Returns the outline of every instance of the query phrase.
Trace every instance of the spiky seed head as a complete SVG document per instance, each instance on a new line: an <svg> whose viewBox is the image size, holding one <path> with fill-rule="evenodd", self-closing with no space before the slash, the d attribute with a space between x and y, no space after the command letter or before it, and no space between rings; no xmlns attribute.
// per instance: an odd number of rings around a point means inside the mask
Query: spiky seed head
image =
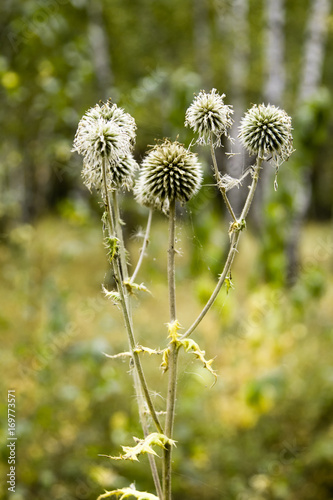
<svg viewBox="0 0 333 500"><path fill-rule="evenodd" d="M84 165L82 173L84 182L90 190L94 186L97 190L101 190L103 179L103 163L105 164L106 170L106 179L108 189L116 189L124 187L129 188L133 183L133 178L137 165L131 153L135 139L135 132L136 128L134 119L120 108L119 108L109 100L107 103L101 103L88 110L79 122L78 128L74 139L73 150L83 156L84 160Z"/></svg>
<svg viewBox="0 0 333 500"><path fill-rule="evenodd" d="M239 137L245 148L252 154L258 155L262 158L272 157L278 167L283 162L288 159L293 151L293 145L291 119L284 110L269 104L266 106L262 104L260 105L254 105L245 115L241 121Z"/></svg>
<svg viewBox="0 0 333 500"><path fill-rule="evenodd" d="M232 126L233 122L231 115L233 114L232 107L224 104L224 100L225 94L219 95L217 90L213 88L209 93L202 91L195 98L193 102L187 110L185 117L185 125L193 129L199 136L197 143L200 144L211 144L215 147L221 146L221 140L223 135L228 136L228 129Z"/></svg>
<svg viewBox="0 0 333 500"><path fill-rule="evenodd" d="M106 171L107 189L110 190L116 189L120 187L130 190L134 185L134 180L135 172L140 169L131 152L126 156L120 156L117 162L116 169L114 164L110 162L106 164ZM103 194L103 173L101 167L93 167L88 163L85 162L82 170L82 175L83 181L90 191L94 188Z"/></svg>
<svg viewBox="0 0 333 500"><path fill-rule="evenodd" d="M170 202L178 200L182 203L187 202L200 188L202 180L202 173L201 166L196 155L185 148L181 143L165 140L164 142L153 147L143 160L140 175L135 188L135 192L137 200L144 205L167 211Z"/></svg>

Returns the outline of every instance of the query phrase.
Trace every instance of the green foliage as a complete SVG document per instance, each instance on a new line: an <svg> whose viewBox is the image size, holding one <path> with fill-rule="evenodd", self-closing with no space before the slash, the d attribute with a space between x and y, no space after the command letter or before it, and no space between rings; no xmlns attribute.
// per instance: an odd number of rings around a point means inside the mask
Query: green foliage
<svg viewBox="0 0 333 500"><path fill-rule="evenodd" d="M183 443L174 450L175 466L179 472L175 477L175 499L215 500L223 490L225 497L235 500L240 497L269 498L285 500L329 500L331 488L332 448L331 417L333 409L331 384L332 348L332 292L329 226L308 226L302 240L302 275L297 287L289 291L257 281L248 299L249 278L259 255L257 242L247 233L248 251L239 253L232 276L236 293L222 293L211 316L199 329L202 334L200 343L211 356L216 355L214 365L219 378L211 390L211 374L187 353L182 353L178 403L178 422L175 439ZM50 495L56 500L71 498L95 500L104 488L111 491L125 490L133 475L132 464L124 461L113 462L97 455L107 452L114 456L122 444L140 432L137 420L137 407L129 375L118 369L116 360L108 359L103 353L115 354L126 348L119 333L123 327L120 311L111 309L107 300L98 295L107 264L97 224L53 219L42 220L36 227L22 225L10 234L10 244L1 246L2 283L0 324L3 332L0 358L3 374L0 384L3 394L11 387L17 390L18 412L17 434L20 452L19 472L16 496L28 500L41 500ZM140 298L148 308L149 316L135 311L140 336L138 341L162 346L165 331L150 327L168 319L164 284L151 289L154 296L141 293ZM188 297L189 277L179 282L179 314L185 327L202 304ZM161 238L149 247L152 259L144 262L143 274L164 273L164 269L156 268L154 259L166 250ZM163 382L163 377L155 382L160 357L143 355L148 381L153 390ZM136 469L137 491L152 490L146 459L143 455ZM182 231L183 262L190 270L187 247L193 244ZM7 473L7 448L1 448L1 477ZM208 280L211 273L207 270L190 278L192 284ZM6 418L4 404L1 411L2 443L6 442ZM165 407L157 393L155 398L158 410ZM140 243L131 240L132 250L138 252ZM160 220L156 219L153 231L160 233Z"/></svg>

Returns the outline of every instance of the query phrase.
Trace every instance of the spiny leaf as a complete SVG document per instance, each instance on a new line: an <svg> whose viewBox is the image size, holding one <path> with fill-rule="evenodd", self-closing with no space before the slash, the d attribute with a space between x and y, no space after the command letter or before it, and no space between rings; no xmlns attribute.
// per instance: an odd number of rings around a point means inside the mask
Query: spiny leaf
<svg viewBox="0 0 333 500"><path fill-rule="evenodd" d="M228 295L230 289L234 289L234 286L232 281L231 274L230 274L225 278L224 283L226 287L226 291Z"/></svg>
<svg viewBox="0 0 333 500"><path fill-rule="evenodd" d="M114 258L117 254L119 246L119 242L118 238L114 237L106 236L104 239L104 243L107 250L107 255L110 263L112 263L112 262Z"/></svg>
<svg viewBox="0 0 333 500"><path fill-rule="evenodd" d="M107 491L103 494L99 496L97 500L102 500L114 496L121 500L132 497L136 498L138 500L159 500L158 497L150 493L137 491L136 489L130 487L128 488L124 488L111 491Z"/></svg>
<svg viewBox="0 0 333 500"><path fill-rule="evenodd" d="M122 446L124 454L117 457L105 455L100 455L116 460L123 460L138 461L138 456L142 454L150 454L158 456L156 452L153 450L152 446L158 446L164 449L166 444L168 444L172 446L175 445L175 441L169 438L163 434L157 433L151 433L144 439L133 438L137 444L135 447Z"/></svg>
<svg viewBox="0 0 333 500"><path fill-rule="evenodd" d="M118 292L114 291L110 291L106 289L104 285L102 285L102 289L106 297L112 301L114 305L118 305L118 304L120 300L120 295Z"/></svg>
<svg viewBox="0 0 333 500"><path fill-rule="evenodd" d="M155 350L147 347L141 346L137 346L134 350L133 352L140 354L141 353L148 353L149 355L156 354L160 355L160 354L164 353L164 350ZM124 352L113 355L111 355L104 353L108 358L115 359L123 357L132 357L132 356L131 352L127 351L128 352Z"/></svg>
<svg viewBox="0 0 333 500"><path fill-rule="evenodd" d="M170 348L166 348L165 350L164 348L162 360L161 367L164 373L165 372L168 370L169 362L169 358Z"/></svg>
<svg viewBox="0 0 333 500"><path fill-rule="evenodd" d="M143 291L150 294L151 293L147 287L142 283L139 285L133 282L132 283L130 279L128 279L123 282L127 289L130 294L134 294L135 291Z"/></svg>
<svg viewBox="0 0 333 500"><path fill-rule="evenodd" d="M207 361L205 358L205 351L201 350L198 344L192 339L185 339L181 341L179 341L179 343L185 350L187 352L191 351L203 364L206 369L213 375L215 379L215 384L217 379L217 374L212 368L213 359Z"/></svg>
<svg viewBox="0 0 333 500"><path fill-rule="evenodd" d="M177 343L177 342L179 338L178 332L181 328L181 326L178 320L175 320L171 323L167 323L169 335L167 336L172 339L171 340L172 343Z"/></svg>

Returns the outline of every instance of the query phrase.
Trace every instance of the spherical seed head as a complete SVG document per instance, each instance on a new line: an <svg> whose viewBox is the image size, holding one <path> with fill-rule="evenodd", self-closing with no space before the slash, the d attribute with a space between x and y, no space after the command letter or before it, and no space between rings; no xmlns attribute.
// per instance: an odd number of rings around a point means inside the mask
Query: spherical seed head
<svg viewBox="0 0 333 500"><path fill-rule="evenodd" d="M121 128L123 132L127 134L131 140L131 141L135 142L136 134L136 124L134 119L131 115L127 113L121 108L120 108L109 99L106 103L101 102L90 109L86 113L81 120L80 124L85 127L93 125L95 121L102 119L106 122L111 122L117 125Z"/></svg>
<svg viewBox="0 0 333 500"><path fill-rule="evenodd" d="M109 100L107 103L101 103L92 108L87 111L80 121L78 127L74 140L73 149L84 157L84 167L82 173L84 182L90 190L94 186L97 190L101 189L103 178L103 164L105 164L107 185L109 189L114 189L122 187L129 187L133 182L133 177L136 165L131 153L135 139L135 133L136 127L134 119L120 108L119 108Z"/></svg>
<svg viewBox="0 0 333 500"><path fill-rule="evenodd" d="M201 91L187 110L185 117L185 126L188 126L198 133L199 137L197 141L198 144L211 144L216 147L221 145L221 140L223 135L228 136L228 130L232 125L233 121L231 117L233 113L232 107L224 104L223 98L225 97L225 94L219 95L215 89L212 89L210 93L206 93L205 91Z"/></svg>
<svg viewBox="0 0 333 500"><path fill-rule="evenodd" d="M120 187L130 190L134 185L134 176L139 167L131 152L126 156L122 156L118 158L117 167L116 169L113 163L106 163L106 173L107 189L109 190L116 189ZM94 188L103 194L103 173L101 168L97 167L98 168L91 167L89 163L84 163L82 174L83 181L90 191Z"/></svg>
<svg viewBox="0 0 333 500"><path fill-rule="evenodd" d="M139 179L135 188L135 192L137 200L144 205L154 207L163 210L167 210L169 203L177 200L183 203L187 202L200 188L202 180L202 171L196 155L186 149L182 144L165 140L164 143L155 146L147 155L143 160Z"/></svg>
<svg viewBox="0 0 333 500"><path fill-rule="evenodd" d="M283 161L287 160L293 151L292 145L293 141L292 134L291 119L286 112L272 105L254 105L245 115L241 121L239 137L242 143L249 153L258 155L262 158L272 157L278 167Z"/></svg>

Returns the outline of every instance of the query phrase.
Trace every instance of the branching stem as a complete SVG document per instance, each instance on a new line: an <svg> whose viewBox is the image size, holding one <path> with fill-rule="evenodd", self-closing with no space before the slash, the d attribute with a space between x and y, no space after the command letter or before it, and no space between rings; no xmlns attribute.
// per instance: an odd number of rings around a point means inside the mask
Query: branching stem
<svg viewBox="0 0 333 500"><path fill-rule="evenodd" d="M149 211L146 229L142 247L140 253L139 259L137 263L136 267L130 279L130 283L133 283L137 275L142 263L145 253L145 251L148 245L152 219L153 211L153 209L150 209Z"/></svg>
<svg viewBox="0 0 333 500"><path fill-rule="evenodd" d="M225 265L215 288L209 299L201 312L193 323L185 333L180 337L183 339L190 336L205 316L213 304L218 294L221 289L228 274L229 273L236 254L241 232L239 229L236 233L235 230L231 235L230 247ZM242 212L238 221L236 219L236 224L246 220L252 202L259 178L261 166L263 160L258 155L252 178L252 182Z"/></svg>
<svg viewBox="0 0 333 500"><path fill-rule="evenodd" d="M106 181L106 166L104 160L103 165L103 179L105 204L107 216L107 226L110 238L115 234L120 242L120 256L115 256L112 262L117 284L118 291L130 348L134 365L135 374L134 379L134 384L136 395L138 399L140 418L144 433L148 432L148 427L146 414L142 399L143 395L152 419L158 432L163 433L163 429L161 425L150 396L139 355L135 350L136 344L134 335L131 315L129 307L129 299L126 293L123 281L127 276L127 266L122 233L120 225L120 218L116 193L113 193L113 206L115 213L113 213ZM149 460L157 493L161 496L161 488L154 456L151 461Z"/></svg>
<svg viewBox="0 0 333 500"><path fill-rule="evenodd" d="M237 219L231 205L226 193L226 190L221 186L220 185L219 181L220 175L217 163L214 146L213 145L213 140L211 140L210 145L211 154L213 162L213 165L215 177L217 181L217 185L222 195L228 210L234 222L237 222Z"/></svg>
<svg viewBox="0 0 333 500"><path fill-rule="evenodd" d="M168 374L169 374L168 383L167 404L166 413L165 432L166 436L172 439L176 400L177 382L178 348L175 343L171 343L170 348ZM168 260L168 276L169 298L170 324L176 320L176 298L175 275L175 222L176 218L175 205L175 201L170 203L169 220L169 237ZM171 500L171 484L172 466L171 462L172 454L172 450L170 445L166 445L164 453L163 472L163 500Z"/></svg>

